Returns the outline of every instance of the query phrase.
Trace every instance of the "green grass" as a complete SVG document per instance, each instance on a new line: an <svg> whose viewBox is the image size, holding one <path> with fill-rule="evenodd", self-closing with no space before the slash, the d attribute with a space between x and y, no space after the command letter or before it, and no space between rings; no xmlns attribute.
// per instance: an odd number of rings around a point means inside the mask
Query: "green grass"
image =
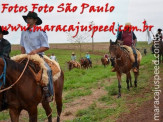
<svg viewBox="0 0 163 122"><path fill-rule="evenodd" d="M118 99L116 97L118 93L118 87L117 80L110 85L111 86L106 86L105 88L108 93L107 95L103 96L99 99L99 103L100 102L107 105L108 108L101 108L95 107L95 109L93 109L91 108L92 104L89 108L83 110L79 110L76 115L77 118L71 121L67 121L70 122L80 122L78 121L85 122L94 122L105 121L107 122L112 121L116 121L116 117L117 118L123 113L129 113L129 109L127 105L128 104L135 104L137 108L138 107L140 106L146 101L152 99L152 92L144 94L144 99L141 98L143 97L136 97L130 100L129 98L131 98L128 96L135 96L141 94L144 90L144 88L148 87L149 81L149 77L152 77L153 73L152 69L153 69L152 61L153 57L154 56L150 54L142 58L142 63L144 67L140 69L140 74L138 80L138 87L136 88L130 88L130 91L127 90L126 85L125 78L123 75L122 80L122 91L121 89L122 94L122 98ZM115 106L114 108L110 108L109 107L110 106ZM114 118L115 119L110 119L110 118ZM94 104L96 104L95 102ZM132 76L133 78L133 75ZM152 88L151 89L152 91Z"/></svg>

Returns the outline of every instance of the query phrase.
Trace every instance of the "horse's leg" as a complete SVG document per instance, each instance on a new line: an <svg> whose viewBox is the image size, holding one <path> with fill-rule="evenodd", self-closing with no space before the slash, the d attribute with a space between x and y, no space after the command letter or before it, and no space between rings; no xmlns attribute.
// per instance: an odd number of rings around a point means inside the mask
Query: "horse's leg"
<svg viewBox="0 0 163 122"><path fill-rule="evenodd" d="M48 102L44 101L42 101L42 105L45 110L46 114L48 118L48 122L52 122L52 110Z"/></svg>
<svg viewBox="0 0 163 122"><path fill-rule="evenodd" d="M130 90L129 83L129 72L128 74L127 72L126 77L127 89Z"/></svg>
<svg viewBox="0 0 163 122"><path fill-rule="evenodd" d="M136 88L137 86L137 80L139 73L139 65L138 67L138 72L134 72L135 81L134 82Z"/></svg>
<svg viewBox="0 0 163 122"><path fill-rule="evenodd" d="M132 84L131 72L130 74L129 72L129 77L130 87L133 87Z"/></svg>
<svg viewBox="0 0 163 122"><path fill-rule="evenodd" d="M14 108L10 108L9 111L10 116L11 120L11 122L19 122L19 117L21 110L19 109Z"/></svg>
<svg viewBox="0 0 163 122"><path fill-rule="evenodd" d="M37 122L37 106L32 106L34 107L29 107L28 113L29 115L29 122Z"/></svg>
<svg viewBox="0 0 163 122"><path fill-rule="evenodd" d="M121 97L121 73L118 73L117 71L118 84L119 93L118 94L118 98Z"/></svg>
<svg viewBox="0 0 163 122"><path fill-rule="evenodd" d="M60 122L60 117L62 110L62 96L63 84L63 80L59 81L61 80L58 80L54 82L54 87L55 95L55 99L57 111L58 116L57 114L57 122Z"/></svg>

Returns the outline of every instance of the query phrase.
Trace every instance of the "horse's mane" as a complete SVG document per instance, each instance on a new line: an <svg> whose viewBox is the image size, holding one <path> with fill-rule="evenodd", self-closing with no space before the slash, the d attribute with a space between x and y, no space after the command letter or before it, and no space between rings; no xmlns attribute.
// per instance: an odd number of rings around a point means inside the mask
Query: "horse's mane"
<svg viewBox="0 0 163 122"><path fill-rule="evenodd" d="M22 72L25 66L25 64L19 64L19 63L7 58L5 58L5 60L8 68L9 67L10 67L14 70L20 72ZM26 73L32 75L32 74L28 67L27 67L24 73Z"/></svg>

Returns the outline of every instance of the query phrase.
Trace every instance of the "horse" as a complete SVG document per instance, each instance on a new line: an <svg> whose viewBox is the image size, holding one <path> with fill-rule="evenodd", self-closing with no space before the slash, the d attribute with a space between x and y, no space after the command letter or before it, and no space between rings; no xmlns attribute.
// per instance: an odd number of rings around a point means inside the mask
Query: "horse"
<svg viewBox="0 0 163 122"><path fill-rule="evenodd" d="M101 58L102 66L103 64L105 68L107 65L109 65L110 62L109 59L108 59L104 57Z"/></svg>
<svg viewBox="0 0 163 122"><path fill-rule="evenodd" d="M69 70L69 71L73 69L74 68L79 68L80 70L81 66L80 63L79 63L75 61L69 61L67 62Z"/></svg>
<svg viewBox="0 0 163 122"><path fill-rule="evenodd" d="M21 78L20 79L14 86L7 90L3 92L1 90L2 90L9 87L10 86L15 83L15 82L23 71L25 65L24 64L20 64L12 60L5 58L4 59L5 61L7 66L6 73L6 84L2 86L4 87L0 90L0 111L4 110L9 109L9 111L10 117L12 122L18 122L19 120L19 116L22 110L26 110L28 112L29 116L29 122L37 122L37 107L39 103L41 103L48 117L48 122L52 122L52 110L48 102L47 103L43 97L43 91L41 86L37 84L34 78L34 76L29 67L26 68ZM62 95L64 80L64 74L61 70L61 74L57 81L53 82L54 92L55 98L54 102L56 102L57 114L57 122L61 121L60 120L60 116L62 111ZM2 74L4 67L4 62L1 57L0 60L0 74ZM6 103L6 104L3 103L7 102Z"/></svg>
<svg viewBox="0 0 163 122"><path fill-rule="evenodd" d="M81 67L85 69L91 68L92 66L92 61L89 61L89 60L85 58L86 59L82 58L80 60Z"/></svg>
<svg viewBox="0 0 163 122"><path fill-rule="evenodd" d="M127 88L129 91L131 86L132 87L131 75L130 72L133 67L133 64L130 59L129 54L120 47L121 46L116 43L117 42L112 42L112 40L110 40L110 42L109 51L111 56L111 60L113 60L115 64L115 69L118 81L118 98L121 97L121 79L122 73L126 74L126 78ZM138 67L137 65L138 72L134 72L135 81L134 82L135 87L137 87L137 80L139 73L139 67L140 63L138 60Z"/></svg>

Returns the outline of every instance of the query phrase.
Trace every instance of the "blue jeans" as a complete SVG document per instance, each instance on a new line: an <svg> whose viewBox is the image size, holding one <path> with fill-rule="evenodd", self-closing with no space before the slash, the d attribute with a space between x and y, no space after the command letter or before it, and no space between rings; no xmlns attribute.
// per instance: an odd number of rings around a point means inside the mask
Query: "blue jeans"
<svg viewBox="0 0 163 122"><path fill-rule="evenodd" d="M137 67L138 63L137 65L137 56L136 49L132 47L131 47L133 51L135 59L135 61L133 65L133 67Z"/></svg>
<svg viewBox="0 0 163 122"><path fill-rule="evenodd" d="M48 64L45 62L45 66L47 67L48 81L50 81L48 83L48 87L50 94L54 96L53 85L52 72L52 71Z"/></svg>

